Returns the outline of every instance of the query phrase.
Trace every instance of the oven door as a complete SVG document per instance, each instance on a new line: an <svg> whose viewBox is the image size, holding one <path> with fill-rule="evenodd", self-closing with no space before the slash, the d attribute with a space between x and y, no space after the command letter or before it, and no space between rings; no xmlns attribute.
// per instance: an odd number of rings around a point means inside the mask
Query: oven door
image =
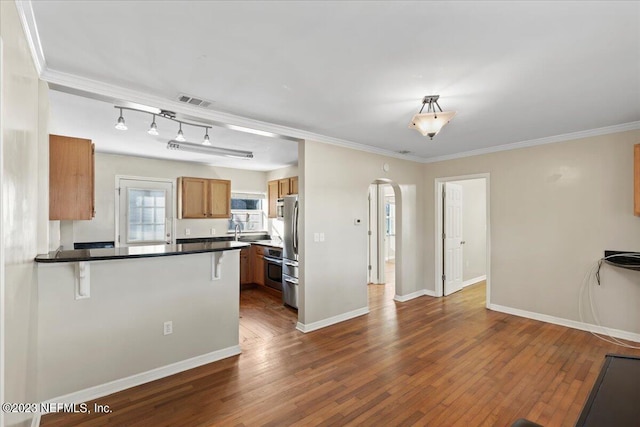
<svg viewBox="0 0 640 427"><path fill-rule="evenodd" d="M265 285L272 288L277 290L282 291L282 259L272 258L273 257L264 256L265 264Z"/></svg>

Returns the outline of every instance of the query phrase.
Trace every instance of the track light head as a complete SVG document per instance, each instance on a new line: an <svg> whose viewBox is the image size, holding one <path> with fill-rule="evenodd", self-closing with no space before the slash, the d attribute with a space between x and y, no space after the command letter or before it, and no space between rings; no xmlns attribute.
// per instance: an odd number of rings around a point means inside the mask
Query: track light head
<svg viewBox="0 0 640 427"><path fill-rule="evenodd" d="M148 131L147 130L148 134L156 136L159 135L156 122L155 121L155 115L153 115L153 120Z"/></svg>
<svg viewBox="0 0 640 427"><path fill-rule="evenodd" d="M122 114L122 109L120 109L120 115L115 126L116 129L121 130L126 130L128 129L125 123L125 121Z"/></svg>

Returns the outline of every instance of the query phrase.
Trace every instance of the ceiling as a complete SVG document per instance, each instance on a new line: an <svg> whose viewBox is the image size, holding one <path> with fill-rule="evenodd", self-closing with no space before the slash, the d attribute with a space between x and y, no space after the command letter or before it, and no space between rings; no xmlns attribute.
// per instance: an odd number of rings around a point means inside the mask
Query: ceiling
<svg viewBox="0 0 640 427"><path fill-rule="evenodd" d="M259 128L273 125L293 136L305 135L388 153L409 150L408 158L423 161L588 130L630 124L637 127L640 120L640 2L420 2L192 1L186 2L154 1L32 1L31 8L45 63L43 77L61 75L70 88L78 78L158 101L152 107L174 106L179 93L189 94L211 102L209 109L190 108L189 113L205 120L215 114L249 119ZM111 103L53 91L52 95L53 127L61 132L81 136L98 135L97 150L155 157L174 156L164 148L177 129L174 123L165 122L170 131L155 138L146 134L150 116L125 114L130 130L119 134L112 129L118 114ZM297 142L252 135L219 128L211 141L234 148L255 150L256 161L230 162L228 166L268 170L295 162ZM407 127L410 119L420 109L422 96L438 94L443 110L458 113L432 141ZM201 140L200 130L190 138Z"/></svg>

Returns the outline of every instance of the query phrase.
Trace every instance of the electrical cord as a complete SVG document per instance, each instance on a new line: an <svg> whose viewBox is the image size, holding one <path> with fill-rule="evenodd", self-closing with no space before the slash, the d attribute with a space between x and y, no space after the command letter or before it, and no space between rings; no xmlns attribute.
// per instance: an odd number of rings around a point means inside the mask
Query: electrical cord
<svg viewBox="0 0 640 427"><path fill-rule="evenodd" d="M640 349L640 347L628 344L611 335L606 327L602 326L599 317L597 306L594 301L592 291L590 284L593 277L598 286L601 286L600 270L604 261L614 258L619 257L633 258L638 260L638 264L626 265L630 267L640 268L640 254L636 253L620 253L607 256L600 259L586 274L580 289L578 309L581 322L585 323L583 313L583 307L584 293L586 289L592 316L595 322L595 325L602 329L604 333L597 333L590 330L591 334L608 343L621 346L625 348L634 349Z"/></svg>

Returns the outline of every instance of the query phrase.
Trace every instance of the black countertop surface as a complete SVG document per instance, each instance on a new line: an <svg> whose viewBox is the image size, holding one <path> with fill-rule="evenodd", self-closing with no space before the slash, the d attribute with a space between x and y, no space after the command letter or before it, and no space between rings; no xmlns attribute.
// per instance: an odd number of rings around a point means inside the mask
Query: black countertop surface
<svg viewBox="0 0 640 427"><path fill-rule="evenodd" d="M35 261L43 263L53 263L106 260L168 256L183 255L199 253L214 252L238 249L250 246L250 244L245 242L229 241L219 241L215 242L190 243L167 245L135 246L112 248L88 249L83 249L63 251L54 251L44 254L36 256Z"/></svg>

